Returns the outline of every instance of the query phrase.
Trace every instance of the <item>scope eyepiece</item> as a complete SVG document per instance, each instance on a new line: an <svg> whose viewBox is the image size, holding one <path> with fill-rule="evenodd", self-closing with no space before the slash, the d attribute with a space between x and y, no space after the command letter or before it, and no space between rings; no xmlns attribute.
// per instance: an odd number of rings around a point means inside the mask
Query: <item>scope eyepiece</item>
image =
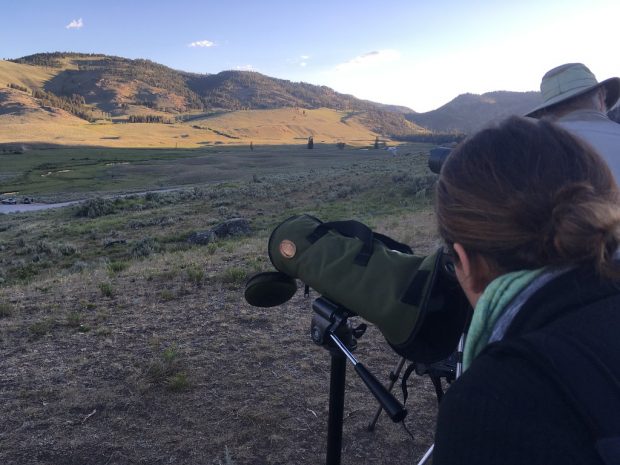
<svg viewBox="0 0 620 465"><path fill-rule="evenodd" d="M441 146L431 149L428 162L429 169L434 173L439 174L442 166L452 149L453 148L448 147Z"/></svg>

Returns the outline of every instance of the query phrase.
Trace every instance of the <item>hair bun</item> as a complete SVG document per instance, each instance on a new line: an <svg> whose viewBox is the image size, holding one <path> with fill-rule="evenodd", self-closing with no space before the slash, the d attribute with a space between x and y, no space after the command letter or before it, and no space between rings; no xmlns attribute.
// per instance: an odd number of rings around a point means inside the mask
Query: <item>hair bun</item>
<svg viewBox="0 0 620 465"><path fill-rule="evenodd" d="M554 206L550 216L550 224L543 236L544 246L551 262L564 263L569 259L578 262L594 262L599 269L607 267L619 245L620 229L620 212L615 203L605 196L596 193L590 184L578 183L567 186L558 192L553 202Z"/></svg>

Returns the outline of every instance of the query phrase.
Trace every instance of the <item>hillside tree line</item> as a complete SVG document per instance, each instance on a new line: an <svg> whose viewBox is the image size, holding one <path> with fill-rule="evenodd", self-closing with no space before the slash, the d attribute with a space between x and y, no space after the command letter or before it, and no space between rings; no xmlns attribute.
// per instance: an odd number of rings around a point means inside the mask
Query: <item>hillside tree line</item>
<svg viewBox="0 0 620 465"><path fill-rule="evenodd" d="M111 118L109 114L91 108L85 105L85 100L83 96L75 94L71 96L61 96L39 89L34 89L32 92L32 96L40 101L40 104L61 109L89 122L93 122L102 119L109 119Z"/></svg>

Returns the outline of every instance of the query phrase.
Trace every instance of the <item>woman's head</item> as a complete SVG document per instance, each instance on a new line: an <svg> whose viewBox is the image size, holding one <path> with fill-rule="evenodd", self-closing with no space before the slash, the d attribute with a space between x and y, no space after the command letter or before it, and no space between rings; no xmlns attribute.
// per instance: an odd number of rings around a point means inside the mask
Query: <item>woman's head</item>
<svg viewBox="0 0 620 465"><path fill-rule="evenodd" d="M444 163L437 188L436 208L440 234L448 245L457 243L472 256L482 257L489 263L494 275L516 270L591 263L604 275L615 276L618 272L612 264L612 256L620 243L620 195L612 174L605 163L595 151L552 123L513 117L497 126L480 131L457 146Z"/></svg>

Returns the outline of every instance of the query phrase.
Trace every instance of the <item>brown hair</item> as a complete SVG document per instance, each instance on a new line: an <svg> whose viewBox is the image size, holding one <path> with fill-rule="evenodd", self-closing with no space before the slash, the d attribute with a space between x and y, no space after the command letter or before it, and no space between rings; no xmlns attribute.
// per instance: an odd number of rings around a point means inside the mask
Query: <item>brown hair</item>
<svg viewBox="0 0 620 465"><path fill-rule="evenodd" d="M590 263L605 277L620 277L620 270L613 264L613 255L620 243L620 194L612 174L606 164L594 150L549 121L511 117L495 127L485 129L467 139L454 149L442 167L436 193L436 210L440 234L448 245L458 242L470 253L479 254L490 260L499 272Z"/></svg>

